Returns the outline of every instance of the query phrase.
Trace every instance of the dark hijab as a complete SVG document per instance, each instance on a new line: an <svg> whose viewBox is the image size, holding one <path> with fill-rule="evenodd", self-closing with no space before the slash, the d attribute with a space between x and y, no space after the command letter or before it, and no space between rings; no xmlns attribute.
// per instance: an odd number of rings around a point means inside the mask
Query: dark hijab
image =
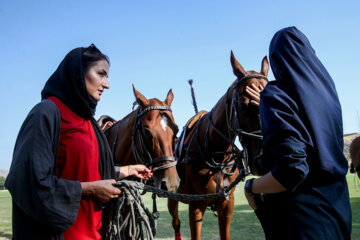
<svg viewBox="0 0 360 240"><path fill-rule="evenodd" d="M96 109L97 101L88 94L85 83L84 75L88 68L95 62L103 59L109 62L107 57L98 50L94 44L92 44L87 48L76 48L69 52L62 61L57 69L47 81L41 93L42 99L45 99L51 96L54 96L61 100L66 106L79 116L87 120L91 121L97 139L99 150L99 171L102 179L113 179L115 176L111 153L105 136L93 117Z"/></svg>
<svg viewBox="0 0 360 240"><path fill-rule="evenodd" d="M264 136L264 147L275 136L280 132L288 132L293 136L307 144L315 155L316 164L319 168L337 176L342 176L346 174L347 170L347 162L343 154L343 139L342 116L341 108L333 80L325 68L316 55L315 52L306 36L295 27L289 27L278 31L274 36L270 44L269 53L272 70L276 80L269 83L261 94L261 99L260 112L262 125L262 129Z"/></svg>
<svg viewBox="0 0 360 240"><path fill-rule="evenodd" d="M99 51L93 44L87 48L79 47L81 48L76 48L69 52L62 61L55 72L51 76L46 83L41 93L42 99L45 99L51 96L54 96L61 100L64 104L80 117L89 120L94 116L96 108L97 101L90 96L89 95L86 88L84 77L85 70L83 64L82 57L85 52L92 51Z"/></svg>

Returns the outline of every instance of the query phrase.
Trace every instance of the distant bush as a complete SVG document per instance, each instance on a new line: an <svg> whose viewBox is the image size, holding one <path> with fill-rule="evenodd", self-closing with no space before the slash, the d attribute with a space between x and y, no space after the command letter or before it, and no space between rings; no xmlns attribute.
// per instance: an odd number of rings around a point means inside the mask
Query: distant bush
<svg viewBox="0 0 360 240"><path fill-rule="evenodd" d="M0 190L5 189L4 182L5 184L5 177L2 177L1 175L0 180Z"/></svg>

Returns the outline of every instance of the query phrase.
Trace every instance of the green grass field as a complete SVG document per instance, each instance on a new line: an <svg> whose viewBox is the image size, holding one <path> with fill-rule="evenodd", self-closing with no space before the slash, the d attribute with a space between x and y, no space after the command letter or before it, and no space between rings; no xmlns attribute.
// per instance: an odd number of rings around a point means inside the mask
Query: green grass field
<svg viewBox="0 0 360 240"><path fill-rule="evenodd" d="M11 197L8 191L6 191L2 190L1 192L0 190L0 239L11 239L12 234L11 219L12 212L11 207L12 209Z"/></svg>
<svg viewBox="0 0 360 240"><path fill-rule="evenodd" d="M260 225L255 215L248 205L242 191L243 187L243 183L240 183L235 193L235 208L231 225L231 239L250 240L265 239ZM352 174L348 174L347 179L348 179L353 217L353 223L352 240L360 240L360 184L358 179ZM11 198L8 191L0 191L0 239L11 239ZM171 218L167 210L167 203L166 199L158 198L157 203L158 209L160 213L160 217L157 223L157 232L156 239L167 240L174 239L173 230L171 224ZM202 238L211 240L214 239L219 239L218 231L217 218L213 215L211 211L206 211L204 218L202 233ZM190 239L190 233L188 221L188 206L180 203L179 206L179 214L182 225L181 230L183 240ZM146 206L152 211L152 200L150 194L146 194L143 198Z"/></svg>

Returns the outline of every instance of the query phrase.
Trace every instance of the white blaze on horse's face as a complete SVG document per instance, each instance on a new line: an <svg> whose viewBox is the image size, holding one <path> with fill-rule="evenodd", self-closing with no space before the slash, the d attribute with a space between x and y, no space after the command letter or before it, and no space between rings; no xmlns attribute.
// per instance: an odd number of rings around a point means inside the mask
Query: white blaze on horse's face
<svg viewBox="0 0 360 240"><path fill-rule="evenodd" d="M162 116L162 118L160 122L161 125L164 131L166 131L166 127L168 123L168 121L166 117L164 116Z"/></svg>

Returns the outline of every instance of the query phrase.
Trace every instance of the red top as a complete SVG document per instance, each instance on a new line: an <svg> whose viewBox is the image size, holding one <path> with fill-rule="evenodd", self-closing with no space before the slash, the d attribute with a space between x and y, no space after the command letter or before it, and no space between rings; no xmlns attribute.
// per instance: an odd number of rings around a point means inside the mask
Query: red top
<svg viewBox="0 0 360 240"><path fill-rule="evenodd" d="M61 118L61 127L60 142L58 150L57 167L57 177L65 179L83 182L96 181L101 179L98 167L99 165L99 153L97 140L92 126L90 120L85 120L74 113L67 107L57 97L49 97L48 99L54 102L57 106L60 112ZM76 221L64 234L64 239L72 240L77 239L85 240L92 239L100 239L101 236L99 232L101 228L101 217L102 211L99 205L90 198L83 197L80 204Z"/></svg>

